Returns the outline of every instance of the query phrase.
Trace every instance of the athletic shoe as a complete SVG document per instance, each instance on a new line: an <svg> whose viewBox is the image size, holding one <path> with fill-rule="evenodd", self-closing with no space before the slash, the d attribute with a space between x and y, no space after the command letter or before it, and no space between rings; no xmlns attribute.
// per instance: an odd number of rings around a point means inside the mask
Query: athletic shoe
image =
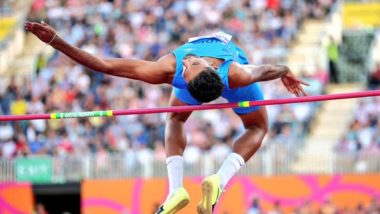
<svg viewBox="0 0 380 214"><path fill-rule="evenodd" d="M156 213L157 214L173 214L177 212L188 204L190 200L190 198L186 190L182 187L181 187L161 205Z"/></svg>
<svg viewBox="0 0 380 214"><path fill-rule="evenodd" d="M217 203L222 192L222 190L220 187L220 176L216 174L206 177L202 183L202 199L200 203L198 205L197 210L198 214L212 214L213 211L216 204Z"/></svg>

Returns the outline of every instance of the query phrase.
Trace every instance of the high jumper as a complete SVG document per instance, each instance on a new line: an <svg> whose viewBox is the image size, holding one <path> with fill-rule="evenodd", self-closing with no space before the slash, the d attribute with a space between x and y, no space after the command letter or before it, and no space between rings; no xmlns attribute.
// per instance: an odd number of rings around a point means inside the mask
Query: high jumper
<svg viewBox="0 0 380 214"><path fill-rule="evenodd" d="M249 64L249 60L243 50L232 41L232 36L222 32L207 36L190 38L189 41L156 61L149 61L134 59L119 58L105 59L90 54L65 42L52 27L44 23L26 22L25 29L36 35L39 39L65 54L73 60L95 71L115 76L138 80L153 84L170 84L173 88L169 102L169 106L198 105L212 101L221 96L225 98L230 102L255 101L263 100L263 94L257 82L273 80L280 78L285 88L291 93L297 96L307 96L302 86L308 84L297 78L287 66L277 65L257 65ZM197 208L198 214L211 214L219 198L228 182L255 153L259 149L264 137L268 131L268 122L266 108L262 106L253 106L244 108L233 108L234 112L240 117L245 129L244 133L235 140L232 151L223 162L218 171L214 174L205 178L202 184L202 198ZM169 194L156 213L158 214L175 213L187 205L191 199L183 186L183 173L184 163L182 155L186 146L186 137L184 125L192 111L187 112L172 112L167 114L165 134L165 148L167 157L166 161L169 181Z"/></svg>

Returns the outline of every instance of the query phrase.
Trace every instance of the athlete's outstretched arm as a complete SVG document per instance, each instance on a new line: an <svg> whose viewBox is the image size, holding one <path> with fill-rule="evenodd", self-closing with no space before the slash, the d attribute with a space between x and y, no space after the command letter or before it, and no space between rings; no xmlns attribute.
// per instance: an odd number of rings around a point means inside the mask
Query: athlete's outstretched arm
<svg viewBox="0 0 380 214"><path fill-rule="evenodd" d="M105 59L97 57L69 44L59 37L54 29L50 26L44 23L28 22L25 25L25 29L37 36L40 40L50 45L54 48L62 52L75 61L93 70L111 75L144 81L153 84L170 83L168 79L171 70L170 65L174 57L170 55L165 56L156 62L140 60L116 58L114 59Z"/></svg>
<svg viewBox="0 0 380 214"><path fill-rule="evenodd" d="M238 63L233 63L230 68L229 75L229 83L231 88L242 87L256 82L273 80L276 79L281 78L281 80L284 85L289 92L294 94L297 96L307 95L307 93L303 90L302 85L309 85L309 84L297 78L291 71L287 66L277 65L242 65Z"/></svg>

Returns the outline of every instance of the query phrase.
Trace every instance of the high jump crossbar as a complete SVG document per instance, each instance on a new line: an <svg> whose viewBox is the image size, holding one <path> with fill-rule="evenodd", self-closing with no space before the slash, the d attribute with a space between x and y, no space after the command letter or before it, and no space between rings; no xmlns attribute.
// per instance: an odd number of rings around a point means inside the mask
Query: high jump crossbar
<svg viewBox="0 0 380 214"><path fill-rule="evenodd" d="M194 111L215 109L238 108L273 105L297 103L312 102L356 98L367 97L380 96L380 90L374 90L368 91L347 93L323 95L300 97L256 101L247 101L230 103L210 104L187 106L175 106L167 107L135 109L113 110L78 112L69 112L45 114L37 114L15 115L0 115L0 121L9 121L32 120L37 120L41 119L45 120L52 119L77 118L98 117L109 117L127 115L152 114L175 112L187 112Z"/></svg>

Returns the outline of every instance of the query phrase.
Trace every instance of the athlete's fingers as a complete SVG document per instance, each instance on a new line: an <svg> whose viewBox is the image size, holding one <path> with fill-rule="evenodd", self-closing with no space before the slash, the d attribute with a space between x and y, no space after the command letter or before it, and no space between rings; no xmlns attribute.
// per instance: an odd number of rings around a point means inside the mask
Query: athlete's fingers
<svg viewBox="0 0 380 214"><path fill-rule="evenodd" d="M299 90L296 89L295 92L296 92L296 96L299 97L302 95L300 94Z"/></svg>
<svg viewBox="0 0 380 214"><path fill-rule="evenodd" d="M301 85L298 83L299 84L295 84L294 87L297 93L297 96L301 96L305 95L306 97L305 93L306 94Z"/></svg>
<svg viewBox="0 0 380 214"><path fill-rule="evenodd" d="M289 93L295 94L293 92L293 91L290 87L285 85L285 87Z"/></svg>
<svg viewBox="0 0 380 214"><path fill-rule="evenodd" d="M302 90L297 89L297 91L300 97L304 95L302 91Z"/></svg>
<svg viewBox="0 0 380 214"><path fill-rule="evenodd" d="M290 86L287 82L284 82L284 85L287 90L291 93L292 93L292 90Z"/></svg>
<svg viewBox="0 0 380 214"><path fill-rule="evenodd" d="M309 86L310 86L310 84L300 79L297 79L298 82L304 85Z"/></svg>
<svg viewBox="0 0 380 214"><path fill-rule="evenodd" d="M282 80L283 84L288 91L288 92L297 96L298 96L298 93L295 87L296 85L295 83L294 85L294 80L291 78L283 78Z"/></svg>
<svg viewBox="0 0 380 214"><path fill-rule="evenodd" d="M293 76L291 78L292 82L298 83L309 86L310 85L306 82L300 79Z"/></svg>
<svg viewBox="0 0 380 214"><path fill-rule="evenodd" d="M25 28L29 31L33 31L33 24L31 22L27 22L25 25Z"/></svg>
<svg viewBox="0 0 380 214"><path fill-rule="evenodd" d="M296 76L291 76L291 80L294 82L302 84L308 86L310 86L310 84L306 82L301 79L294 77Z"/></svg>
<svg viewBox="0 0 380 214"><path fill-rule="evenodd" d="M299 84L297 84L296 87L296 89L301 96L304 95L304 92L301 85Z"/></svg>
<svg viewBox="0 0 380 214"><path fill-rule="evenodd" d="M26 20L25 25L30 25L28 26L32 25L32 22L27 21Z"/></svg>
<svg viewBox="0 0 380 214"><path fill-rule="evenodd" d="M304 90L302 86L298 86L300 87L300 91L302 92L303 96L308 96L308 93Z"/></svg>
<svg viewBox="0 0 380 214"><path fill-rule="evenodd" d="M298 93L295 87L293 85L289 87L291 89L291 93L296 95L297 97L298 95Z"/></svg>

